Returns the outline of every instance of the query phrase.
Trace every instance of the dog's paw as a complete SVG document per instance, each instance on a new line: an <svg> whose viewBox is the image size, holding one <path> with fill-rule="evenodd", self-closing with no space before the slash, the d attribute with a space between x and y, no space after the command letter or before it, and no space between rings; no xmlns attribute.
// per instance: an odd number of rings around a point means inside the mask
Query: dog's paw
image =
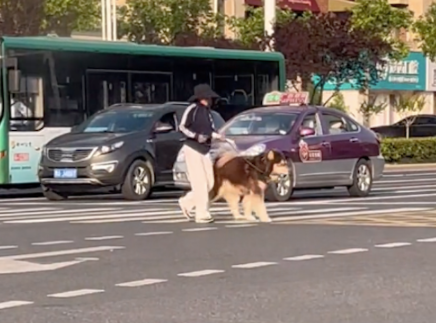
<svg viewBox="0 0 436 323"><path fill-rule="evenodd" d="M266 218L268 219L262 219L261 222L264 223L271 223L272 221L272 219L270 218Z"/></svg>
<svg viewBox="0 0 436 323"><path fill-rule="evenodd" d="M239 217L234 217L234 220L237 221L246 221L246 218L242 216L237 216Z"/></svg>

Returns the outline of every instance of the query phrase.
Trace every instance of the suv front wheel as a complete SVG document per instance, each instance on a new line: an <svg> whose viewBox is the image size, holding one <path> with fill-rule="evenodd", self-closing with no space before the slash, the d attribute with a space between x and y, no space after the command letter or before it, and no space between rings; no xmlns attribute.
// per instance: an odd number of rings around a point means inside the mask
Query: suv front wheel
<svg viewBox="0 0 436 323"><path fill-rule="evenodd" d="M125 176L124 183L122 184L122 188L121 192L124 198L128 200L142 200L146 199L150 196L152 188L152 172L148 163L142 160L135 160L130 166Z"/></svg>

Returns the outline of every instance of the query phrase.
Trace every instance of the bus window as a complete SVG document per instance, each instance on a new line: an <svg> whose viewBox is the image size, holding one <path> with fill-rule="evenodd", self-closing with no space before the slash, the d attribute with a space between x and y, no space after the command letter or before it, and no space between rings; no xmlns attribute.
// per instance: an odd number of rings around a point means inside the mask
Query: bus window
<svg viewBox="0 0 436 323"><path fill-rule="evenodd" d="M10 93L10 125L9 129L12 131L37 131L44 127L43 92L43 83L41 77L26 75L22 74L19 82L20 86L17 92Z"/></svg>

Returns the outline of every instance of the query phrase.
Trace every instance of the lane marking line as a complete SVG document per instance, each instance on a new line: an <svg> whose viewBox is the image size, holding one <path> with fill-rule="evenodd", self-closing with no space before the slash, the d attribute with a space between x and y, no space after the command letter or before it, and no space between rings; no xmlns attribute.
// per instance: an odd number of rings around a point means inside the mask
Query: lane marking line
<svg viewBox="0 0 436 323"><path fill-rule="evenodd" d="M431 210L431 208L400 208L396 209L391 209L373 210L353 212L348 212L338 213L334 214L330 213L311 215L295 216L290 215L285 217L272 217L273 223L278 223L288 221L291 223L294 221L315 219L332 218L338 218L351 216L366 215L370 215L391 213L410 212ZM329 210L316 210L319 212L324 212Z"/></svg>
<svg viewBox="0 0 436 323"><path fill-rule="evenodd" d="M47 297L58 298L68 298L81 296L104 292L104 290L90 289L80 289L82 290L77 290L59 293L47 295Z"/></svg>
<svg viewBox="0 0 436 323"><path fill-rule="evenodd" d="M192 232L205 231L216 230L219 228L215 227L206 227L202 228L192 228L184 229L181 231L188 232Z"/></svg>
<svg viewBox="0 0 436 323"><path fill-rule="evenodd" d="M89 237L85 238L85 240L94 241L110 240L115 239L120 239L124 237L122 236L102 236L98 237Z"/></svg>
<svg viewBox="0 0 436 323"><path fill-rule="evenodd" d="M29 305L34 303L35 302L23 301L6 301L8 302L4 302L0 303L0 310L2 309L6 309L20 306Z"/></svg>
<svg viewBox="0 0 436 323"><path fill-rule="evenodd" d="M14 246L10 245L11 246L0 246L0 250L3 250L14 249L18 248L18 246Z"/></svg>
<svg viewBox="0 0 436 323"><path fill-rule="evenodd" d="M283 258L283 260L290 261L300 261L316 259L324 258L324 255L313 255L309 254L307 255L295 256L293 257Z"/></svg>
<svg viewBox="0 0 436 323"><path fill-rule="evenodd" d="M67 244L72 243L75 241L67 240L63 240L58 241L52 241L38 242L32 243L32 245L37 246L47 246L52 245Z"/></svg>
<svg viewBox="0 0 436 323"><path fill-rule="evenodd" d="M393 243L380 244L374 246L376 247L379 248L393 248L397 247L410 246L411 244L412 243L404 242L395 242Z"/></svg>
<svg viewBox="0 0 436 323"><path fill-rule="evenodd" d="M266 266L277 265L279 264L276 262L252 262L254 263L249 263L236 265L232 265L232 268L249 269L262 267Z"/></svg>
<svg viewBox="0 0 436 323"><path fill-rule="evenodd" d="M141 280L128 282L116 284L115 286L122 287L138 287L142 286L155 284L160 283L166 282L169 280L161 279L143 279L145 280Z"/></svg>
<svg viewBox="0 0 436 323"><path fill-rule="evenodd" d="M185 277L197 277L209 275L221 273L225 272L225 270L203 270L199 271L195 271L193 272L181 273L177 274L178 276Z"/></svg>
<svg viewBox="0 0 436 323"><path fill-rule="evenodd" d="M225 225L226 228L236 228L251 227L258 226L258 224L234 224L232 225Z"/></svg>
<svg viewBox="0 0 436 323"><path fill-rule="evenodd" d="M415 241L420 242L436 242L436 237L432 238L418 239Z"/></svg>
<svg viewBox="0 0 436 323"><path fill-rule="evenodd" d="M158 231L156 232L148 232L140 233L136 233L135 236L147 236L162 235L173 234L173 231Z"/></svg>
<svg viewBox="0 0 436 323"><path fill-rule="evenodd" d="M5 259L20 260L40 258L58 256L76 254L91 252L106 251L110 251L124 249L126 248L123 246L97 246L99 247L84 248L72 249L49 252L46 252L26 254L7 256L0 257L0 259Z"/></svg>
<svg viewBox="0 0 436 323"><path fill-rule="evenodd" d="M352 248L348 249L345 249L333 251L330 251L327 253L332 254L350 254L362 252L367 252L368 250L369 249L361 248Z"/></svg>

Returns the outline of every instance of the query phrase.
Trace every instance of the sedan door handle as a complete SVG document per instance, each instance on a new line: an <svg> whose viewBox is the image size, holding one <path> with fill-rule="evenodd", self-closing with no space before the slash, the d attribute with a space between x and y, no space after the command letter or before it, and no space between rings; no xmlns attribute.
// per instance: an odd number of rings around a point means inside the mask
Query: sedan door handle
<svg viewBox="0 0 436 323"><path fill-rule="evenodd" d="M349 140L351 143L356 143L361 141L357 138L354 137Z"/></svg>
<svg viewBox="0 0 436 323"><path fill-rule="evenodd" d="M325 141L324 141L320 144L323 146L330 146L330 143Z"/></svg>

